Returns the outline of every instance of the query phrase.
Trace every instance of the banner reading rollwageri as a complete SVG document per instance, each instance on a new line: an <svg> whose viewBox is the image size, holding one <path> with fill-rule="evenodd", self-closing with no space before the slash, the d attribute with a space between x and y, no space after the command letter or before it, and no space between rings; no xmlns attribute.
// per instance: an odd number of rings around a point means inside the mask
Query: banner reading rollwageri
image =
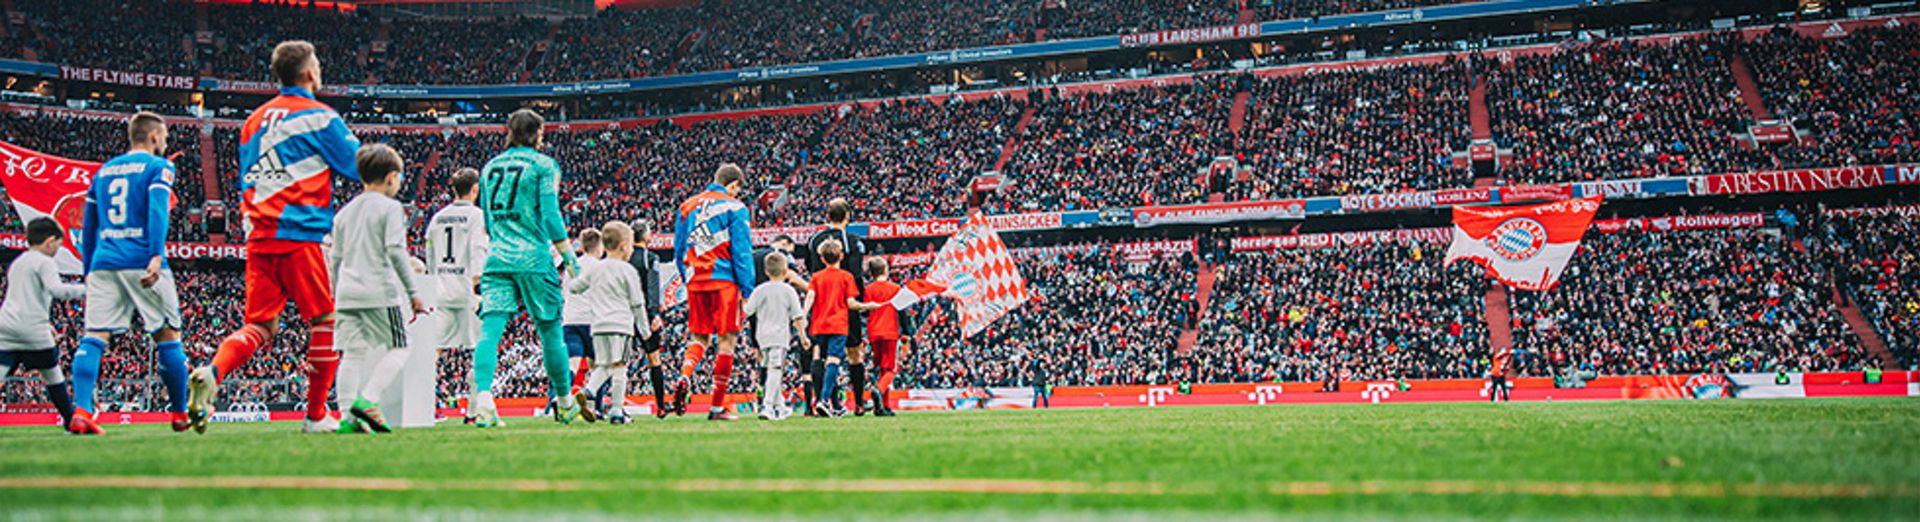
<svg viewBox="0 0 1920 522"><path fill-rule="evenodd" d="M1486 268L1490 276L1514 288L1525 290L1548 290L1554 287L1597 212L1602 200L1597 196L1536 205L1513 207L1453 207L1453 236L1445 260L1448 266L1458 260L1471 261Z"/></svg>
<svg viewBox="0 0 1920 522"><path fill-rule="evenodd" d="M16 212L24 222L41 217L51 217L61 225L67 236L64 247L55 257L61 273L78 274L83 271L77 248L84 217L86 192L94 173L102 163L75 160L24 149L10 143L0 141L0 179Z"/></svg>

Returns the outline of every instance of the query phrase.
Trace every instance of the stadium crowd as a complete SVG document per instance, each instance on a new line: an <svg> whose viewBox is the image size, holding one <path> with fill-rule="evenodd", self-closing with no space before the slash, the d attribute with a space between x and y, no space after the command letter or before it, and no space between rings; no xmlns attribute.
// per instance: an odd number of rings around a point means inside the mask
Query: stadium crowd
<svg viewBox="0 0 1920 522"><path fill-rule="evenodd" d="M1524 374L1539 376L1570 368L1610 375L1715 372L1831 371L1858 369L1867 363L1860 342L1844 322L1832 298L1832 279L1817 258L1818 245L1797 245L1776 229L1740 229L1652 233L1589 234L1554 291L1512 293L1516 363Z"/></svg>
<svg viewBox="0 0 1920 522"><path fill-rule="evenodd" d="M1398 378L1471 378L1485 375L1488 364L1482 301L1487 286L1484 277L1463 266L1444 268L1441 262L1442 244L1388 241L1310 249L1236 253L1218 268L1212 299L1200 325L1201 337L1178 374L1181 382L1255 382L1351 380L1382 380Z"/></svg>
<svg viewBox="0 0 1920 522"><path fill-rule="evenodd" d="M1920 161L1920 108L1911 103L1920 82L1920 30L1906 27L1867 29L1840 39L1816 39L1782 28L1745 44L1742 52L1752 64L1759 91L1771 111L1780 121L1790 122L1810 135L1793 145L1769 148L1786 167L1888 164Z"/></svg>
<svg viewBox="0 0 1920 522"><path fill-rule="evenodd" d="M1234 76L1213 76L1189 84L1074 95L1048 94L1035 103L1034 115L1021 134L1021 144L1012 152L1004 170L1012 188L1005 198L1009 211L1079 210L1197 202L1205 198L1206 188L1200 180L1211 160L1232 139L1227 127L1233 99Z"/></svg>
<svg viewBox="0 0 1920 522"><path fill-rule="evenodd" d="M1467 145L1469 69L1467 62L1452 59L1442 64L1259 78L1253 80L1246 116L1246 126L1237 152L1243 167L1252 168L1248 182L1231 184L1229 200L1254 200L1301 196L1394 192L1471 186L1471 177L1464 164L1456 165L1452 154Z"/></svg>
<svg viewBox="0 0 1920 522"><path fill-rule="evenodd" d="M1880 336L1892 355L1898 359L1901 366L1909 368L1920 366L1920 241L1920 223L1916 223L1912 207L1895 207L1886 211L1826 220L1823 231L1832 246L1831 262L1839 269L1837 276L1850 287L1850 297L1867 317L1873 320Z"/></svg>
<svg viewBox="0 0 1920 522"><path fill-rule="evenodd" d="M126 124L122 117L100 117L39 112L20 112L0 110L0 140L26 149L80 161L104 162L127 151ZM174 206L170 215L169 236L180 241L205 241L206 235L199 213L205 199L200 160L200 126L169 125L168 149L176 168ZM23 227L10 203L4 212L5 230L18 231Z"/></svg>
<svg viewBox="0 0 1920 522"><path fill-rule="evenodd" d="M198 7L162 0L79 0L22 3L26 22L0 36L0 57L30 59L63 65L188 76L207 74L221 78L258 81L267 78L264 47L285 39L309 39L319 47L329 75L339 83L422 84L488 84L619 79L682 73L737 69L1239 23L1243 3L1223 0L1148 1L1144 0L921 2L798 0L762 3L704 1L685 6L629 10L611 9L586 17L548 20L539 18L473 19L450 25L434 19L379 19L297 3L208 4ZM1289 0L1247 6L1249 17L1311 17L1454 2L1458 0ZM207 40L198 39L199 16L204 16ZM102 39L101 34L129 35Z"/></svg>

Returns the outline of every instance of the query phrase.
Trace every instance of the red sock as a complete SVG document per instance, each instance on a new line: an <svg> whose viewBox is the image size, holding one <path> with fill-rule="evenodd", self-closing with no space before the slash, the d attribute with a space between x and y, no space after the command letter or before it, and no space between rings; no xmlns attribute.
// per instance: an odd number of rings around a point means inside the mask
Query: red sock
<svg viewBox="0 0 1920 522"><path fill-rule="evenodd" d="M878 379L878 383L877 401L884 407L888 407L887 397L892 388L892 384L898 371L891 370L882 372Z"/></svg>
<svg viewBox="0 0 1920 522"><path fill-rule="evenodd" d="M226 375L244 365L259 348L267 343L268 337L262 327L248 324L233 332L222 341L213 359L217 380L223 380Z"/></svg>
<svg viewBox="0 0 1920 522"><path fill-rule="evenodd" d="M307 416L308 420L319 420L326 417L329 410L326 401L335 379L341 355L333 347L333 322L329 321L314 325L311 332L310 343L307 359L310 367L308 377L309 382Z"/></svg>
<svg viewBox="0 0 1920 522"><path fill-rule="evenodd" d="M589 358L582 358L574 373L571 388L571 392L575 394L579 393L584 385L590 368Z"/></svg>
<svg viewBox="0 0 1920 522"><path fill-rule="evenodd" d="M716 358L714 369L714 386L711 401L711 407L717 410L724 406L724 401L733 366L734 355L726 353L721 353Z"/></svg>
<svg viewBox="0 0 1920 522"><path fill-rule="evenodd" d="M681 374L683 379L691 380L696 370L699 363L705 354L706 348L704 345L698 342L692 342L688 347L686 354L681 370Z"/></svg>

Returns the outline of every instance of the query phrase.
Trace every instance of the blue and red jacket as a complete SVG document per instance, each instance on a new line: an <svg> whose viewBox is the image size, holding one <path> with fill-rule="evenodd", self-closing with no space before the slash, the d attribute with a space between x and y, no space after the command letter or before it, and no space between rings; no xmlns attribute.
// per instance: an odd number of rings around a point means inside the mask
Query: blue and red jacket
<svg viewBox="0 0 1920 522"><path fill-rule="evenodd" d="M753 256L749 214L746 206L726 193L724 187L711 183L705 191L683 202L680 207L675 227L674 248L676 265L689 291L712 289L723 283L730 283L738 289L743 300L750 297L756 273Z"/></svg>
<svg viewBox="0 0 1920 522"><path fill-rule="evenodd" d="M245 122L240 135L241 208L247 219L249 248L269 245L277 241L321 243L332 230L334 213L332 197L333 177L337 175L359 181L354 157L360 144L337 113L302 87L283 87L279 95L256 109Z"/></svg>

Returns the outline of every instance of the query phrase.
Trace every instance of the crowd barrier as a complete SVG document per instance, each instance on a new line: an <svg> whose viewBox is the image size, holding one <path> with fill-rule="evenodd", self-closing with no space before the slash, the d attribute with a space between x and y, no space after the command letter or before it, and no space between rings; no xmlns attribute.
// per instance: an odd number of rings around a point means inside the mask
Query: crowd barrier
<svg viewBox="0 0 1920 522"><path fill-rule="evenodd" d="M1920 371L1886 371L1873 383L1866 372L1714 374L1710 373L1633 376L1604 376L1586 381L1584 387L1558 387L1551 378L1519 378L1509 382L1512 401L1780 399L1834 397L1920 397ZM1487 378L1397 381L1342 381L1334 389L1312 382L1125 386L1055 386L1046 398L1046 406L1056 408L1155 407L1326 404L1440 403L1490 401L1491 382ZM902 411L950 411L984 409L1023 409L1035 407L1037 389L1030 387L895 390L889 398ZM57 415L45 404L7 404L0 412L0 426L57 425ZM218 422L294 421L303 417L301 411L269 411L264 408L239 408L216 416ZM504 417L528 417L543 414L544 398L501 398L495 404ZM167 414L147 412L107 412L98 416L103 424L167 423ZM638 419L652 414L652 395L629 395L626 411ZM753 394L729 394L729 402L750 413L757 399ZM454 423L464 414L460 408L440 408L440 414ZM690 414L703 411L707 395L701 393L689 405Z"/></svg>

